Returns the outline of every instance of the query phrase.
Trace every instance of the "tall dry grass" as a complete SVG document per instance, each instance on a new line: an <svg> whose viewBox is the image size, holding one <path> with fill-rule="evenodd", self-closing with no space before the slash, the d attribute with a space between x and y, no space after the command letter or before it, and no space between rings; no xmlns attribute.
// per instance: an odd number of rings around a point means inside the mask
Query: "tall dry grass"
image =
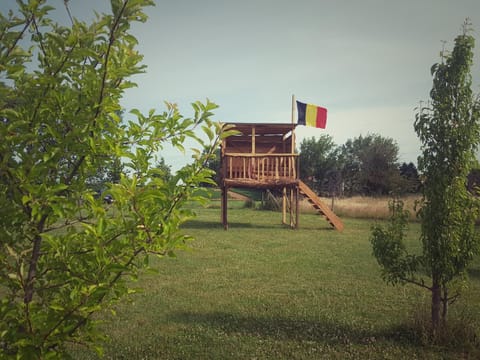
<svg viewBox="0 0 480 360"><path fill-rule="evenodd" d="M388 204L392 197L375 197L353 196L355 197L343 198L335 198L333 202L333 211L339 216L362 219L388 219L390 215ZM404 208L410 212L410 219L416 221L415 202L420 199L420 195L409 195L401 198L404 202ZM300 212L313 212L315 211L310 203L304 199L300 204ZM332 206L332 198L322 198L322 201L330 207Z"/></svg>

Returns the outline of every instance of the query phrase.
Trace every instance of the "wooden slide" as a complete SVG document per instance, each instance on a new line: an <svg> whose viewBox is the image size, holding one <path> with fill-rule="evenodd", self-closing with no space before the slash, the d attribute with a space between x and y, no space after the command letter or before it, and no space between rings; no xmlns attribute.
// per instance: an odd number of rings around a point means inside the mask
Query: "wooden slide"
<svg viewBox="0 0 480 360"><path fill-rule="evenodd" d="M338 231L343 231L344 226L342 222L335 213L333 213L327 205L323 203L320 199L306 184L299 180L299 189L300 193L306 197L307 199L318 212L321 215Z"/></svg>

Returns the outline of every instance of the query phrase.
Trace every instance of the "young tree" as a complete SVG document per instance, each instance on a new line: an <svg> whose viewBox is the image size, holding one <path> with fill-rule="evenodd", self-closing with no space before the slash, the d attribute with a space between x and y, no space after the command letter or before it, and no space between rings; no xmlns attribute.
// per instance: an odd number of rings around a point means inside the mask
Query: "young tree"
<svg viewBox="0 0 480 360"><path fill-rule="evenodd" d="M227 136L211 118L215 104L193 103L193 118L184 118L173 104L160 115L151 110L147 115L131 110L136 119L123 124L119 116L121 97L125 89L135 85L127 79L143 71L142 58L135 49L137 41L129 31L132 21L145 21L144 6L153 5L153 0L111 0L111 14L101 14L90 24L71 18L71 25L56 24L49 16L51 8L44 1L32 0L19 2L17 11L0 15L0 328L0 357L16 359L64 359L66 342L98 345L99 337L92 315L131 291L129 283L148 262L150 255L165 256L183 245L190 237L179 230L180 224L193 215L182 206L190 198L196 198L197 183L211 181L212 172L203 166L213 154L201 151L205 147L215 149L223 136ZM186 138L196 138L200 148L194 154L191 164L184 167L171 179L161 178L154 167L155 155L167 141L181 149ZM125 159L125 174L120 174L119 182L107 184L115 200L110 206L96 199L86 180L112 159ZM194 128L202 128L210 141L205 142L195 135Z"/></svg>
<svg viewBox="0 0 480 360"><path fill-rule="evenodd" d="M417 284L431 291L431 318L434 331L441 325L440 319L446 320L449 305L459 294L459 289L451 289L453 281L464 274L475 253L478 252L478 235L475 229L475 222L479 214L479 203L467 190L467 177L475 160L475 153L480 137L479 119L480 115L480 104L471 91L471 68L473 57L474 38L469 34L468 23L464 24L464 32L455 39L455 45L451 54L442 53L442 62L432 67L433 83L431 94L431 106L421 109L416 117L415 129L422 143L422 155L419 159L419 168L424 177L423 192L423 200L418 214L422 225L421 239L424 251L418 256L408 255L403 242L403 230L406 225L406 219L400 202L393 203L394 212L390 226L386 229L376 225L373 229L372 240L374 254L382 268L385 279L391 283L406 282ZM427 284L420 271L430 278L430 285Z"/></svg>

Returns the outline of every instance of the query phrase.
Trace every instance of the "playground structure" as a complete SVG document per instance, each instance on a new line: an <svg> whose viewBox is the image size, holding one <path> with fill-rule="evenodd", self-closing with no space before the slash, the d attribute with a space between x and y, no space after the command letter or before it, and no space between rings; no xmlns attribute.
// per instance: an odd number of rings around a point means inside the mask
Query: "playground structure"
<svg viewBox="0 0 480 360"><path fill-rule="evenodd" d="M282 223L287 225L287 212L289 215L289 226L297 229L299 222L299 199L302 194L322 216L337 230L343 231L343 223L317 195L304 183L299 178L299 165L298 156L295 152L295 124L261 123L227 123L226 125L237 131L238 133L223 140L221 151L221 178L220 185L222 193L222 221L224 228L228 230L228 189L233 188L251 188L276 190L282 192Z"/></svg>

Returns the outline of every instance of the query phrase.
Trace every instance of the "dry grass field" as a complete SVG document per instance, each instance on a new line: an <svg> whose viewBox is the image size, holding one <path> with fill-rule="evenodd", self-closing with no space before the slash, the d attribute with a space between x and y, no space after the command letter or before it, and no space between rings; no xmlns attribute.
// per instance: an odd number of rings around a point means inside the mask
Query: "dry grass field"
<svg viewBox="0 0 480 360"><path fill-rule="evenodd" d="M335 198L333 201L333 210L338 216L343 217L361 219L371 219L375 220L382 219L386 219L390 216L388 205L392 198L390 197L375 197L353 196L355 197L343 198ZM405 209L409 210L411 221L416 219L415 203L420 199L420 195L411 195L401 198L404 201ZM313 208L306 200L302 200L300 208L302 212L314 212ZM332 198L322 198L322 200L332 208Z"/></svg>
<svg viewBox="0 0 480 360"><path fill-rule="evenodd" d="M352 197L335 198L332 203L332 198L321 198L321 200L331 208L339 217L343 217L357 219L364 219L377 220L388 219L390 215L389 210L389 203L393 197L385 196L378 197L356 196ZM241 193L236 191L229 191L229 207L255 207L250 203L254 200L258 207L260 202L255 198L255 194L251 194L243 189ZM416 216L415 205L421 198L420 194L402 196L400 200L404 201L404 206L410 213L410 220L416 221ZM300 213L316 213L312 205L303 197L300 202ZM211 192L212 200L220 200L220 192L215 190ZM214 201L211 206L218 207L221 205ZM278 197L278 204L281 204L281 199ZM251 201L248 201L250 195Z"/></svg>

